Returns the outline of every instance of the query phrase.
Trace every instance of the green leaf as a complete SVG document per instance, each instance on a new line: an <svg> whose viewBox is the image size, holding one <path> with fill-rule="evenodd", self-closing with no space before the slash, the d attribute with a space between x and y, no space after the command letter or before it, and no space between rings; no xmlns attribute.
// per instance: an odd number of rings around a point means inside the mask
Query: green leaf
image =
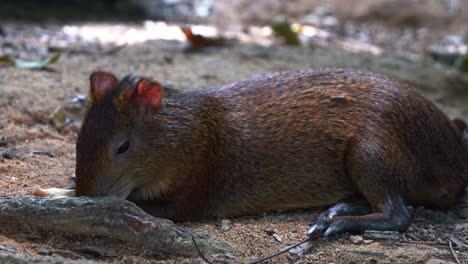
<svg viewBox="0 0 468 264"><path fill-rule="evenodd" d="M59 59L61 55L61 53L57 53L52 56L51 57L41 61L31 61L17 60L13 60L13 64L16 68L31 69L42 69L47 66L56 63Z"/></svg>

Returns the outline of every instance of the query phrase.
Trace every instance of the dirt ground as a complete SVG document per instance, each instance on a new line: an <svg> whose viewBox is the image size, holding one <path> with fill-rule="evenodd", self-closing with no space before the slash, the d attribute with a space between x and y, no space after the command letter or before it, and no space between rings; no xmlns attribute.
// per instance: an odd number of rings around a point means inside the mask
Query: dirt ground
<svg viewBox="0 0 468 264"><path fill-rule="evenodd" d="M130 73L152 77L182 90L209 88L236 81L249 76L266 72L309 68L311 59L320 50L305 46L296 47L274 46L267 48L251 44L238 43L218 48L211 48L201 52L186 52L184 42L155 40L127 46L115 53L109 54L90 48L82 52L63 52L58 63L50 66L47 70L26 70L0 64L0 196L32 195L37 188L65 188L74 186L75 142L83 107L72 107L69 100L79 95L88 95L88 77L92 71L101 70L113 72L122 77ZM355 237L346 234L313 242L310 250L303 255L283 254L268 263L424 263L430 259L440 259L430 263L442 263L455 262L454 254L463 263L468 263L468 253L465 247L454 245L454 252L448 247L451 235L468 244L468 198L458 207L447 212L441 212L418 209L413 224L408 231L395 240L383 240ZM205 233L230 243L237 251L231 255L207 256L212 262L244 263L275 252L291 244L304 239L307 226L317 215L317 211L267 213L262 215L230 219L222 225L222 220L179 224L196 232ZM201 258L181 258L164 256L153 250L137 248L118 241L108 241L93 237L70 237L65 234L54 234L32 233L16 234L9 231L7 227L0 227L0 253L8 252L23 253L30 256L47 256L115 263L204 263ZM466 96L453 96L440 91L420 91L448 114L468 120L468 107ZM76 121L59 128L50 125L50 116L60 106L64 107L67 116ZM98 256L82 248L98 248L108 256ZM59 30L52 25L49 30Z"/></svg>
<svg viewBox="0 0 468 264"><path fill-rule="evenodd" d="M72 187L75 161L74 145L78 126L69 126L59 131L49 125L49 116L57 106L66 105L69 98L88 92L88 76L92 71L100 69L114 72L121 76L131 72L153 77L158 80L171 81L176 88L191 89L217 86L259 73L308 67L308 56L315 51L302 47L286 48L280 47L264 49L255 46L239 44L228 47L209 50L201 53L185 53L181 42L153 41L123 48L119 53L109 56L94 54L64 54L58 64L45 71L35 71L4 67L0 68L0 136L3 142L0 148L0 195L31 195L36 188L61 187ZM465 239L458 230L466 232L468 223L454 212L441 214L445 216L444 222L437 222L423 214L399 240L367 240L361 244L353 244L348 235L316 241L309 253L301 256L286 254L274 259L272 263L420 263L432 258L453 261L453 257L448 245L448 239L453 233L461 239ZM194 223L182 223L181 225L226 241L240 252L229 257L219 256L212 258L235 263L245 262L274 252L305 237L306 226L317 213L307 212L279 213L235 219L231 219L231 227L225 231L220 227L221 221ZM99 244L100 239L86 238L77 239L55 234L11 234L2 226L0 246L21 253L32 255L44 254L44 248L60 249L52 255L76 258L70 251L88 259L120 263L145 263L158 262L157 252L142 251L116 241L111 245L115 251L112 257L95 258L76 249L91 245L106 248L106 244ZM457 107L441 102L435 102L448 112L460 114L467 119L468 106ZM159 262L176 263L192 263L192 259L170 258ZM457 255L463 261L468 261L468 253L457 247ZM202 263L201 258L194 263ZM173 58L168 62L167 56Z"/></svg>

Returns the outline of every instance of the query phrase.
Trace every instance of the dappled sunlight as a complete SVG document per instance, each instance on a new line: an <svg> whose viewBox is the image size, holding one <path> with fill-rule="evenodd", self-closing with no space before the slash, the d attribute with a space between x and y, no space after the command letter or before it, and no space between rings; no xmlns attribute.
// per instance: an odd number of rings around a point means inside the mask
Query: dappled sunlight
<svg viewBox="0 0 468 264"><path fill-rule="evenodd" d="M73 25L67 25L63 27L63 32L73 38L91 42L99 42L103 44L116 44L120 45L141 43L150 40L168 40L185 41L185 37L178 25L170 24L163 22L147 21L140 25L127 25L121 24L117 25L113 24L95 24ZM211 26L195 25L191 27L194 33L206 36L214 36L218 33L216 28Z"/></svg>

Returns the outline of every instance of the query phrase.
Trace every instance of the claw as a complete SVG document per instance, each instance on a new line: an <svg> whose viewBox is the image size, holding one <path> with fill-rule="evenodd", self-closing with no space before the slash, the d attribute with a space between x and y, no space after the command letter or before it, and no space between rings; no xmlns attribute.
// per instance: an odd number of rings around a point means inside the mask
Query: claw
<svg viewBox="0 0 468 264"><path fill-rule="evenodd" d="M317 229L317 225L315 224L309 228L307 232L307 235L310 236L312 236L315 232L316 234Z"/></svg>
<svg viewBox="0 0 468 264"><path fill-rule="evenodd" d="M308 229L307 234L311 239L317 238L323 235L323 234L326 230L327 229L329 224L328 223L319 221L320 222L318 222Z"/></svg>

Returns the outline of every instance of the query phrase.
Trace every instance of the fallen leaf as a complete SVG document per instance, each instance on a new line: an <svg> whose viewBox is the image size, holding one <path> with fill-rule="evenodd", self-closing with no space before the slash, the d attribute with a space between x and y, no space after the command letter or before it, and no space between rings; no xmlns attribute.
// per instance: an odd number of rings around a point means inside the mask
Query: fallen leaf
<svg viewBox="0 0 468 264"><path fill-rule="evenodd" d="M186 37L192 48L199 49L212 46L221 46L225 44L225 39L221 37L208 37L193 33L191 27L180 27L181 31L183 32Z"/></svg>
<svg viewBox="0 0 468 264"><path fill-rule="evenodd" d="M282 243L282 241L281 237L277 234L276 233L272 235L278 242Z"/></svg>
<svg viewBox="0 0 468 264"><path fill-rule="evenodd" d="M300 45L300 41L297 33L293 31L291 26L289 22L283 17L277 17L271 26L274 35L283 39L285 44L290 45Z"/></svg>
<svg viewBox="0 0 468 264"><path fill-rule="evenodd" d="M10 64L17 68L28 69L42 69L49 65L56 63L59 59L61 55L61 53L57 53L52 56L44 60L36 61L28 61L17 59L12 59L11 57L7 56L1 56L0 59L0 63L9 64Z"/></svg>
<svg viewBox="0 0 468 264"><path fill-rule="evenodd" d="M50 188L46 189L39 188L34 191L33 195L39 197L61 198L74 197L75 197L75 190L69 189L54 188Z"/></svg>

